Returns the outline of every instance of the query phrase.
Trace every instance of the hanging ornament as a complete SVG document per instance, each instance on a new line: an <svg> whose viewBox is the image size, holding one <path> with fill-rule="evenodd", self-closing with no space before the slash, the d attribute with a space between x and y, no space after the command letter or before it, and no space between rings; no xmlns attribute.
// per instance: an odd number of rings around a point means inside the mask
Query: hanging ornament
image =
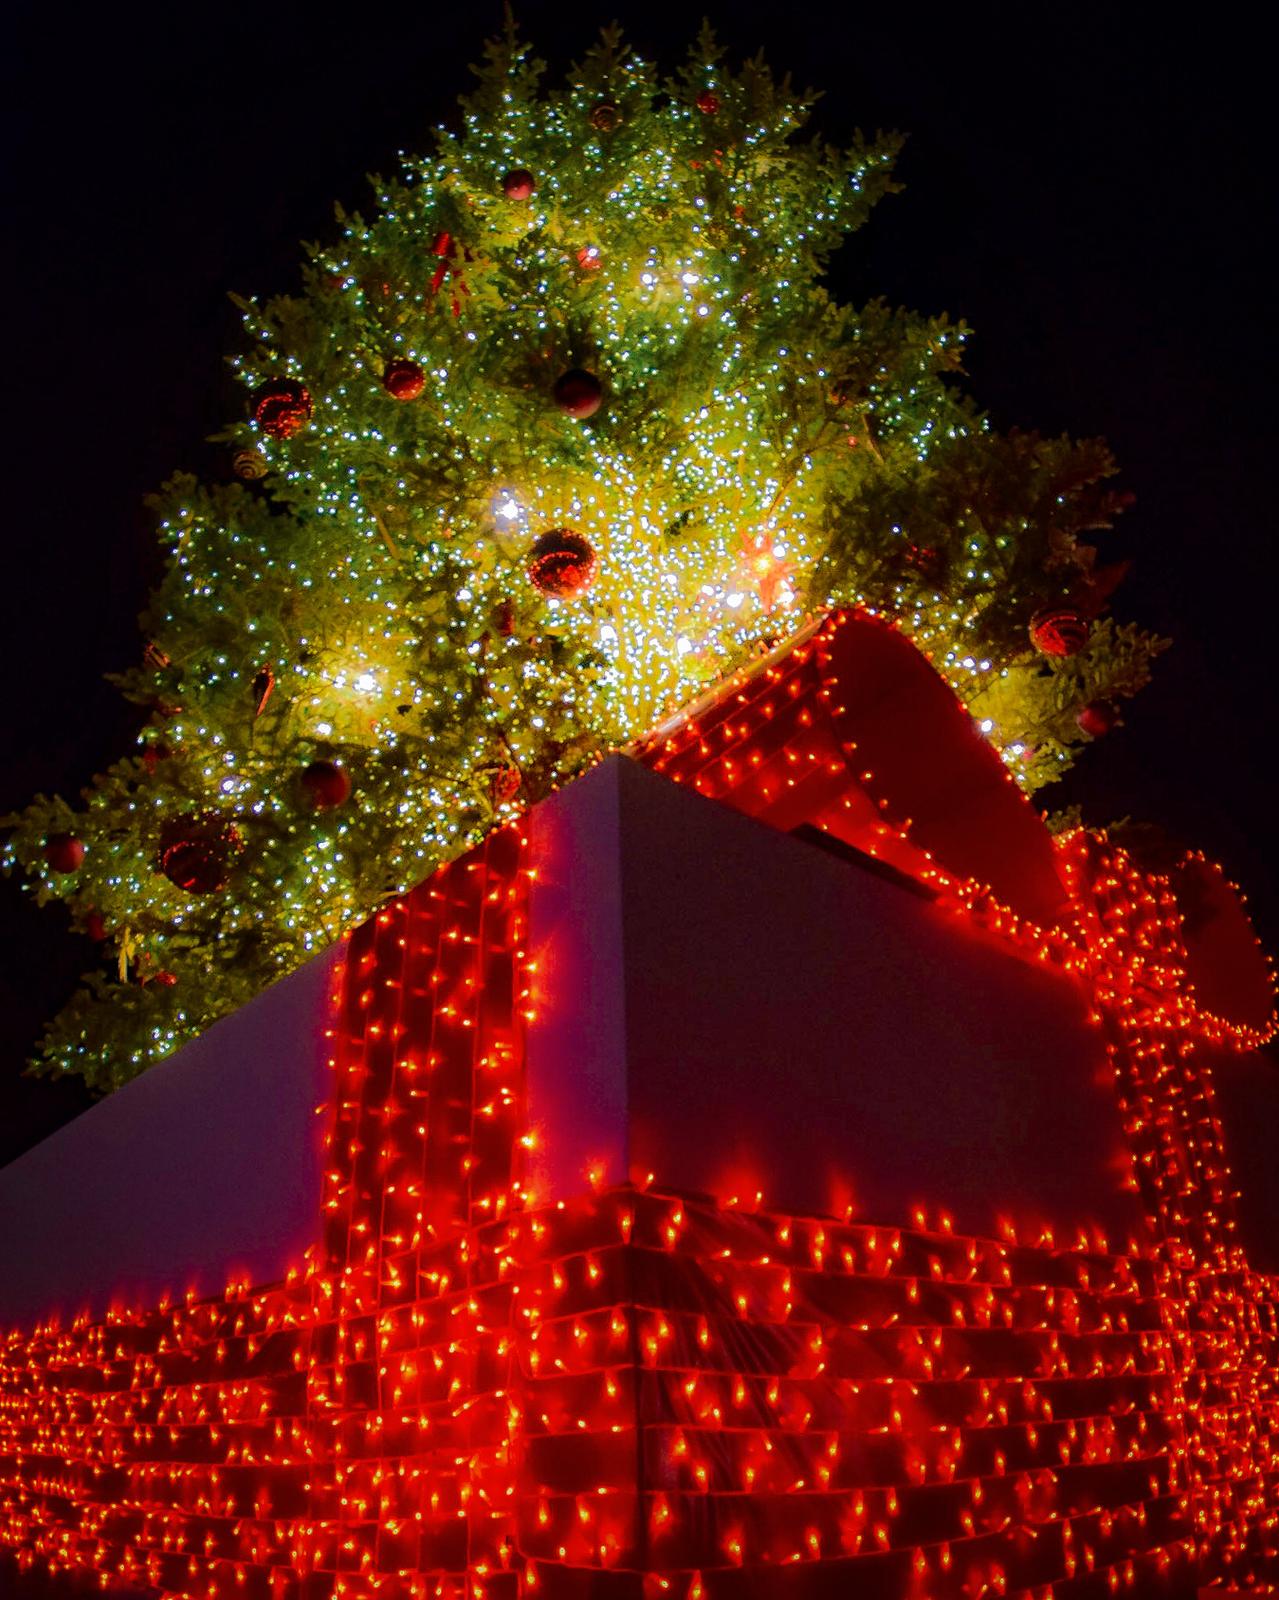
<svg viewBox="0 0 1279 1600"><path fill-rule="evenodd" d="M599 410L603 397L603 387L598 377L583 369L574 368L564 372L555 382L553 392L555 401L560 410L570 417L581 420L591 417Z"/></svg>
<svg viewBox="0 0 1279 1600"><path fill-rule="evenodd" d="M426 380L424 370L417 362L406 359L396 359L386 366L382 380L384 388L396 400L406 402L416 399L423 391Z"/></svg>
<svg viewBox="0 0 1279 1600"><path fill-rule="evenodd" d="M531 198L536 186L534 176L528 169L516 168L506 173L502 180L503 195L510 201L525 202Z"/></svg>
<svg viewBox="0 0 1279 1600"><path fill-rule="evenodd" d="M591 245L580 248L577 252L576 257L579 267L584 271L591 271L596 270L602 265L602 254L598 246Z"/></svg>
<svg viewBox="0 0 1279 1600"><path fill-rule="evenodd" d="M491 803L496 807L511 803L519 793L522 782L522 775L518 766L511 761L503 761L488 769L488 786Z"/></svg>
<svg viewBox="0 0 1279 1600"><path fill-rule="evenodd" d="M44 846L44 857L46 862L54 871L65 874L76 871L82 864L86 853L86 845L76 836L69 833L57 833L49 836Z"/></svg>
<svg viewBox="0 0 1279 1600"><path fill-rule="evenodd" d="M527 571L531 582L542 594L556 598L570 598L588 589L595 575L598 560L594 549L583 536L569 529L555 529L540 535L533 545L529 556Z"/></svg>
<svg viewBox="0 0 1279 1600"><path fill-rule="evenodd" d="M313 408L309 391L299 382L287 379L276 379L266 383L255 392L252 408L252 417L269 436L279 439L288 439L300 431L311 418Z"/></svg>
<svg viewBox="0 0 1279 1600"><path fill-rule="evenodd" d="M101 913L92 908L85 914L84 929L85 934L96 942L101 943L107 939L107 928L105 920Z"/></svg>
<svg viewBox="0 0 1279 1600"><path fill-rule="evenodd" d="M620 126L622 119L622 112L615 102L606 99L597 103L592 109L589 115L590 124L597 131L610 134Z"/></svg>
<svg viewBox="0 0 1279 1600"><path fill-rule="evenodd" d="M244 848L244 840L238 829L215 811L188 815L168 822L162 827L158 862L160 871L176 886L189 893L201 895L217 892L226 887L233 864Z"/></svg>
<svg viewBox="0 0 1279 1600"><path fill-rule="evenodd" d="M166 969L161 969L140 980L142 986L153 984L166 988L177 986L179 980L176 974Z"/></svg>
<svg viewBox="0 0 1279 1600"><path fill-rule="evenodd" d="M1073 606L1064 605L1043 610L1033 617L1029 626L1029 633L1032 644L1041 654L1052 657L1069 657L1077 654L1086 646L1090 627L1081 612Z"/></svg>
<svg viewBox="0 0 1279 1600"><path fill-rule="evenodd" d="M708 89L704 89L697 95L695 103L698 110L705 115L710 116L714 115L720 110L721 104L719 97L712 91Z"/></svg>
<svg viewBox="0 0 1279 1600"><path fill-rule="evenodd" d="M272 694L275 684L275 678L270 665L264 665L254 677L252 688L254 703L254 715L255 719L262 714Z"/></svg>
<svg viewBox="0 0 1279 1600"><path fill-rule="evenodd" d="M236 452L232 459L233 472L244 481L258 481L265 477L268 471L268 463L259 450L246 448Z"/></svg>
<svg viewBox="0 0 1279 1600"><path fill-rule="evenodd" d="M465 282L459 262L458 243L448 231L442 230L436 235L431 248L432 254L440 260L430 282L430 293L435 296L451 275L454 281L454 292L451 297L451 310L454 317L460 316L461 306L458 295L471 293ZM471 260L469 249L462 252L462 260Z"/></svg>
<svg viewBox="0 0 1279 1600"><path fill-rule="evenodd" d="M305 767L300 775L299 782L305 800L311 809L318 812L334 809L344 804L351 794L351 782L348 773L336 763L326 760L316 760Z"/></svg>
<svg viewBox="0 0 1279 1600"><path fill-rule="evenodd" d="M149 641L143 649L143 659L146 665L155 669L164 669L171 665L171 658L155 641Z"/></svg>
<svg viewBox="0 0 1279 1600"><path fill-rule="evenodd" d="M1118 722L1119 715L1117 705L1108 701L1097 701L1084 706L1077 715L1076 721L1081 730L1093 739L1102 737L1112 731Z"/></svg>
<svg viewBox="0 0 1279 1600"><path fill-rule="evenodd" d="M509 637L513 635L515 628L515 613L513 603L508 599L502 599L494 609L492 615L492 623L497 632L504 637Z"/></svg>

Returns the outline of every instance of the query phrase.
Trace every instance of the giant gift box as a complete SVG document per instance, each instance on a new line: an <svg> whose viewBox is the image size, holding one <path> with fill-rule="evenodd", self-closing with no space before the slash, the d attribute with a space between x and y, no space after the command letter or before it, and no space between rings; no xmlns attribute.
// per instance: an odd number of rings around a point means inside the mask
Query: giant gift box
<svg viewBox="0 0 1279 1600"><path fill-rule="evenodd" d="M345 941L0 1174L0 1551L0 1591L300 1600L521 1595L609 1600L1159 1594L1274 1580L1279 1542L1279 1397L1275 1278L1279 1085L1259 1046L1272 1028L1269 974L1231 886L1196 857L1146 872L1101 835L1050 836L925 659L881 620L837 613L387 906Z"/></svg>

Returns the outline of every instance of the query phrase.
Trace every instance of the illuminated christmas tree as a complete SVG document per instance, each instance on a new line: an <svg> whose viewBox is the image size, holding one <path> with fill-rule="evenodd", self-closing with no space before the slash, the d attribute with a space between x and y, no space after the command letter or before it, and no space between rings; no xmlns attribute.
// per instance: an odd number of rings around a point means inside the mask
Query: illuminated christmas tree
<svg viewBox="0 0 1279 1600"><path fill-rule="evenodd" d="M373 216L342 215L337 242L312 248L300 296L243 305L251 347L235 361L247 413L225 431L227 484L174 479L156 500L169 567L144 616L145 660L120 683L150 714L140 749L94 781L80 808L39 797L14 823L4 863L22 870L40 900L58 898L110 955L45 1036L43 1064L112 1088L146 1068L505 818L833 603L884 610L928 651L1028 790L1060 776L1077 745L1110 729L1117 700L1142 686L1158 641L1100 616L1118 575L1086 540L1120 509L1104 445L996 433L956 384L966 332L945 318L835 303L821 284L827 258L893 186L894 138L859 139L847 153L798 136L812 103L754 62L732 73L708 34L669 82L609 32L557 91L512 34L491 46L458 132L378 188Z"/></svg>

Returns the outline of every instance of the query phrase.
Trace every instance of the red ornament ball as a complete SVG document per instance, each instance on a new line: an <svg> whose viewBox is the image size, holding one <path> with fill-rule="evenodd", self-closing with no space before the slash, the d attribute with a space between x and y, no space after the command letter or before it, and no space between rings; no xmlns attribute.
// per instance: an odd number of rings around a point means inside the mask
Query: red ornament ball
<svg viewBox="0 0 1279 1600"><path fill-rule="evenodd" d="M258 450L245 448L236 452L232 460L232 467L238 477L246 481L259 481L268 473L268 464L265 458Z"/></svg>
<svg viewBox="0 0 1279 1600"><path fill-rule="evenodd" d="M305 386L295 380L277 379L262 385L255 393L252 410L253 418L269 436L280 439L288 439L300 431L309 421L312 414L312 400Z"/></svg>
<svg viewBox="0 0 1279 1600"><path fill-rule="evenodd" d="M707 88L697 95L695 103L698 110L708 116L716 114L720 110L721 104L719 97Z"/></svg>
<svg viewBox="0 0 1279 1600"><path fill-rule="evenodd" d="M90 910L86 915L84 925L84 931L88 937L99 943L104 942L107 937L107 928L105 920L101 913L95 910Z"/></svg>
<svg viewBox="0 0 1279 1600"><path fill-rule="evenodd" d="M416 399L423 391L426 381L424 370L417 362L406 359L399 359L388 363L383 375L383 387L396 400L406 402Z"/></svg>
<svg viewBox="0 0 1279 1600"><path fill-rule="evenodd" d="M528 561L527 572L532 583L542 594L556 598L570 598L588 589L595 575L598 560L594 549L583 536L569 529L555 529L542 534L533 544Z"/></svg>
<svg viewBox="0 0 1279 1600"><path fill-rule="evenodd" d="M509 200L519 202L527 202L532 196L536 186L533 173L527 169L517 168L506 173L502 180L503 195Z"/></svg>
<svg viewBox="0 0 1279 1600"><path fill-rule="evenodd" d="M68 873L75 871L82 865L86 852L85 844L75 835L68 833L49 835L44 847L44 856L47 863L55 872Z"/></svg>
<svg viewBox="0 0 1279 1600"><path fill-rule="evenodd" d="M351 782L348 773L336 763L325 760L318 760L309 764L300 774L300 782L303 793L310 807L317 812L338 808L346 802L351 792Z"/></svg>
<svg viewBox="0 0 1279 1600"><path fill-rule="evenodd" d="M1092 738L1100 738L1112 731L1118 721L1118 709L1113 703L1105 701L1097 701L1084 706L1077 715L1076 720L1081 730Z"/></svg>
<svg viewBox="0 0 1279 1600"><path fill-rule="evenodd" d="M602 254L598 246L588 245L580 248L575 255L580 269L584 271L598 270L602 263Z"/></svg>
<svg viewBox="0 0 1279 1600"><path fill-rule="evenodd" d="M584 369L569 369L556 380L553 391L556 404L561 411L572 418L583 420L595 414L599 409L603 399L603 387L598 377Z"/></svg>
<svg viewBox="0 0 1279 1600"><path fill-rule="evenodd" d="M1087 620L1078 610L1069 605L1041 610L1031 621L1029 631L1031 642L1040 653L1052 657L1068 657L1079 653L1088 641L1089 627Z"/></svg>
<svg viewBox="0 0 1279 1600"><path fill-rule="evenodd" d="M219 891L227 885L233 864L244 848L244 841L238 829L216 813L201 813L175 819L165 824L161 831L159 869L176 886L191 894L207 894Z"/></svg>
<svg viewBox="0 0 1279 1600"><path fill-rule="evenodd" d="M162 969L155 972L151 977L149 981L154 984L168 988L176 986L179 982L177 975L166 969Z"/></svg>

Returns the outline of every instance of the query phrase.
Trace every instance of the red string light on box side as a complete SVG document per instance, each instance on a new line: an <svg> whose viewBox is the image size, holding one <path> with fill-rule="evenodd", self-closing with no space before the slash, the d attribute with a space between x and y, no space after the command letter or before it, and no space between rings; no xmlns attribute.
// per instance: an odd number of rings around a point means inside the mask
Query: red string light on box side
<svg viewBox="0 0 1279 1600"><path fill-rule="evenodd" d="M1077 834L1067 845L1076 920L1084 944L1133 1160L1133 1170L1149 1216L1165 1281L1161 1304L1178 1359L1177 1409L1185 1430L1182 1465L1204 1565L1248 1585L1274 1580L1279 1519L1279 1324L1276 1282L1252 1271L1239 1243L1231 1183L1209 1069L1194 1055L1198 1037L1222 1038L1220 1019L1203 1017L1188 1000L1182 918L1163 878L1140 872L1124 853L1103 840ZM1232 1028L1233 1042L1246 1046L1258 1031Z"/></svg>
<svg viewBox="0 0 1279 1600"><path fill-rule="evenodd" d="M317 1428L327 1513L313 1538L322 1570L352 1593L394 1592L398 1573L414 1573L413 1594L464 1594L476 1573L499 1574L509 1561L510 1463L516 1420L508 1385L479 1381L509 1366L512 1281L484 1278L495 1254L476 1242L480 1230L510 1231L520 1202L523 1007L528 987L523 955L528 877L521 834L511 826L380 912L351 942L342 1032L333 1185L345 1194L329 1225L329 1272L338 1276L330 1362L312 1368L309 1413Z"/></svg>
<svg viewBox="0 0 1279 1600"><path fill-rule="evenodd" d="M10 1335L0 1349L0 1539L14 1553L19 1573L37 1566L54 1573L91 1573L104 1589L146 1582L166 1594L202 1597L225 1593L220 1576L241 1567L265 1576L288 1568L292 1520L306 1501L308 1447L297 1364L306 1348L309 1309L299 1281L274 1290L229 1290L224 1299L139 1311L115 1311L103 1323L43 1327L26 1336Z"/></svg>
<svg viewBox="0 0 1279 1600"><path fill-rule="evenodd" d="M521 1200L522 1032L530 979L523 958L526 879L519 832L509 828L373 918L349 941L333 1024L333 1092L320 1247L306 1272L278 1292L126 1315L106 1324L9 1336L0 1351L0 1540L28 1564L92 1573L107 1586L145 1581L174 1596L390 1594L408 1570L412 1595L472 1592L480 1572L505 1570L508 1593L516 1580L509 1541L511 1440L518 1418L509 1389L480 1379L509 1363L514 1215ZM481 1226L501 1243L475 1246Z"/></svg>

